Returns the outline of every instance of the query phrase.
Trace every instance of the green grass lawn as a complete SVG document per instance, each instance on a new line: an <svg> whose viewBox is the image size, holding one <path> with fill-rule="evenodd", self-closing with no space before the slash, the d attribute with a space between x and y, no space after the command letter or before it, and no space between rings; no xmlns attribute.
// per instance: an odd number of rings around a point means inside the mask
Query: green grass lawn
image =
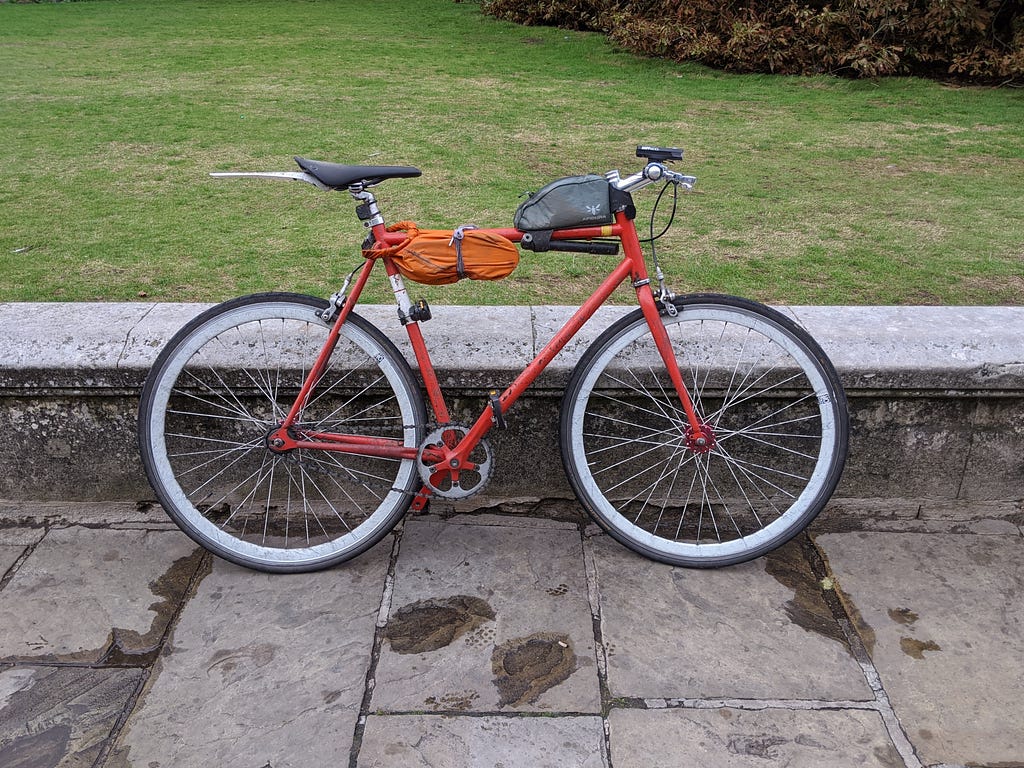
<svg viewBox="0 0 1024 768"><path fill-rule="evenodd" d="M259 290L294 290L327 296L358 261L362 231L347 195L322 193L306 185L209 179L212 170L292 170L292 154L347 163L411 164L425 171L421 179L389 181L378 189L388 220L413 219L426 226L509 226L520 195L564 174L637 168L633 150L638 142L683 146L688 156L678 169L699 176L698 193L682 197L675 228L658 249L675 291L715 290L780 303L1024 304L1024 92L1011 89L959 88L921 80L866 81L737 75L643 59L616 51L599 35L515 26L484 17L475 3L446 0L394 0L384 3L284 0L101 0L59 4L0 4L0 300L107 300L210 301ZM411 291L439 303L579 303L614 262L609 257L525 254L514 276L499 283L469 283ZM644 219L657 193L650 187L635 196ZM367 299L390 301L384 280L377 281Z"/></svg>

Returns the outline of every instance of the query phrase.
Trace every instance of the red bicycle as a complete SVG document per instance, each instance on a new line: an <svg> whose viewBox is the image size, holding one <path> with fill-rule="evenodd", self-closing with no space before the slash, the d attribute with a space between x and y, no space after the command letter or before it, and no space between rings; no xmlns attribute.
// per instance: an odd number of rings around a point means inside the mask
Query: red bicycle
<svg viewBox="0 0 1024 768"><path fill-rule="evenodd" d="M282 292L240 297L209 309L184 326L162 350L141 392L139 434L143 466L161 504L183 531L208 550L237 564L265 571L294 572L327 568L366 551L388 533L412 505L422 508L430 497L463 498L483 489L494 458L486 436L561 349L624 280L632 284L640 307L609 326L581 358L566 388L560 414L560 445L565 471L579 502L611 536L646 557L677 565L702 567L726 565L756 558L792 538L820 512L838 484L847 451L848 423L845 395L833 365L808 333L778 311L741 298L710 294L674 296L666 286L650 233L656 278L648 276L631 193L658 181L674 191L697 181L667 167L683 155L675 148L638 147L645 166L636 174L572 177L548 186L564 193L534 196L541 225L475 231L532 249L623 254L619 264L505 391L491 393L473 424L453 423L419 327L431 314L426 302L411 302L399 266L411 232L387 227L371 188L385 180L421 176L413 167L343 165L298 159L299 172L213 174L295 179L325 190L349 191L367 232L363 261L329 300ZM355 312L361 294L378 262L383 265L397 301L399 319L411 341L426 397L409 363L385 334Z"/></svg>

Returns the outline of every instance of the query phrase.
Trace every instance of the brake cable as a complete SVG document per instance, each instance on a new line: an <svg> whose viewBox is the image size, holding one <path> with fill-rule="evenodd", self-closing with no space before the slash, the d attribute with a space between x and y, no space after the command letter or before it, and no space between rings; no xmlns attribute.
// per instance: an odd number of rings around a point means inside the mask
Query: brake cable
<svg viewBox="0 0 1024 768"><path fill-rule="evenodd" d="M641 243L650 243L652 260L655 270L655 275L659 284L659 295L655 298L661 302L669 316L675 316L677 312L675 305L670 301L675 296L667 287L664 274L658 259L655 242L667 233L673 224L677 209L678 201L678 184L670 180L663 187L656 199L650 215L649 226L650 237L640 240ZM663 197L670 186L673 190L672 209L667 223L660 233L654 234L656 215Z"/></svg>

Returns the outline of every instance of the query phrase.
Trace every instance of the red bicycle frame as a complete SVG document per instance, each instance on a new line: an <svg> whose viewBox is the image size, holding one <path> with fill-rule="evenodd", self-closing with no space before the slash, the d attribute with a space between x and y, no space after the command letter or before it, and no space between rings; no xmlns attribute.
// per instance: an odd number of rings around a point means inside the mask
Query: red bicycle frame
<svg viewBox="0 0 1024 768"><path fill-rule="evenodd" d="M697 416L682 377L653 293L635 226L624 212L617 212L614 224L554 231L552 239L581 240L615 237L622 243L624 254L620 263L498 398L502 413L507 411L620 284L628 278L635 290L639 304L689 423L688 441L701 447L705 429ZM345 322L358 300L377 261L383 261L397 299L404 300L404 284L392 259L386 255L376 256L370 251L333 325L328 337L286 418L268 440L272 450L310 449L402 459L417 459L420 449L406 446L394 439L320 432L295 432L293 428L302 410L326 369ZM496 423L491 408L486 406L465 436L451 445L433 447L424 451L423 458L439 472L448 472L457 481L459 472L476 469L467 457ZM412 345L429 401L438 422L444 424L451 422L448 409L418 323L410 320L405 327ZM407 236L402 232L388 232L382 222L371 227L375 242L385 246L399 245ZM515 228L485 230L519 243L525 234Z"/></svg>

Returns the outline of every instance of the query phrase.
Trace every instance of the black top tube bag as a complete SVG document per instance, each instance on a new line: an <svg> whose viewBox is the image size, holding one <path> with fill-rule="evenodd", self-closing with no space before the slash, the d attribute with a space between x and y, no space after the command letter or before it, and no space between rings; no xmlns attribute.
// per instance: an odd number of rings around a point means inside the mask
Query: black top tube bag
<svg viewBox="0 0 1024 768"><path fill-rule="evenodd" d="M539 231L608 224L614 221L610 200L610 183L602 176L590 174L562 178L550 183L534 193L518 207L513 222L515 228L521 231Z"/></svg>

